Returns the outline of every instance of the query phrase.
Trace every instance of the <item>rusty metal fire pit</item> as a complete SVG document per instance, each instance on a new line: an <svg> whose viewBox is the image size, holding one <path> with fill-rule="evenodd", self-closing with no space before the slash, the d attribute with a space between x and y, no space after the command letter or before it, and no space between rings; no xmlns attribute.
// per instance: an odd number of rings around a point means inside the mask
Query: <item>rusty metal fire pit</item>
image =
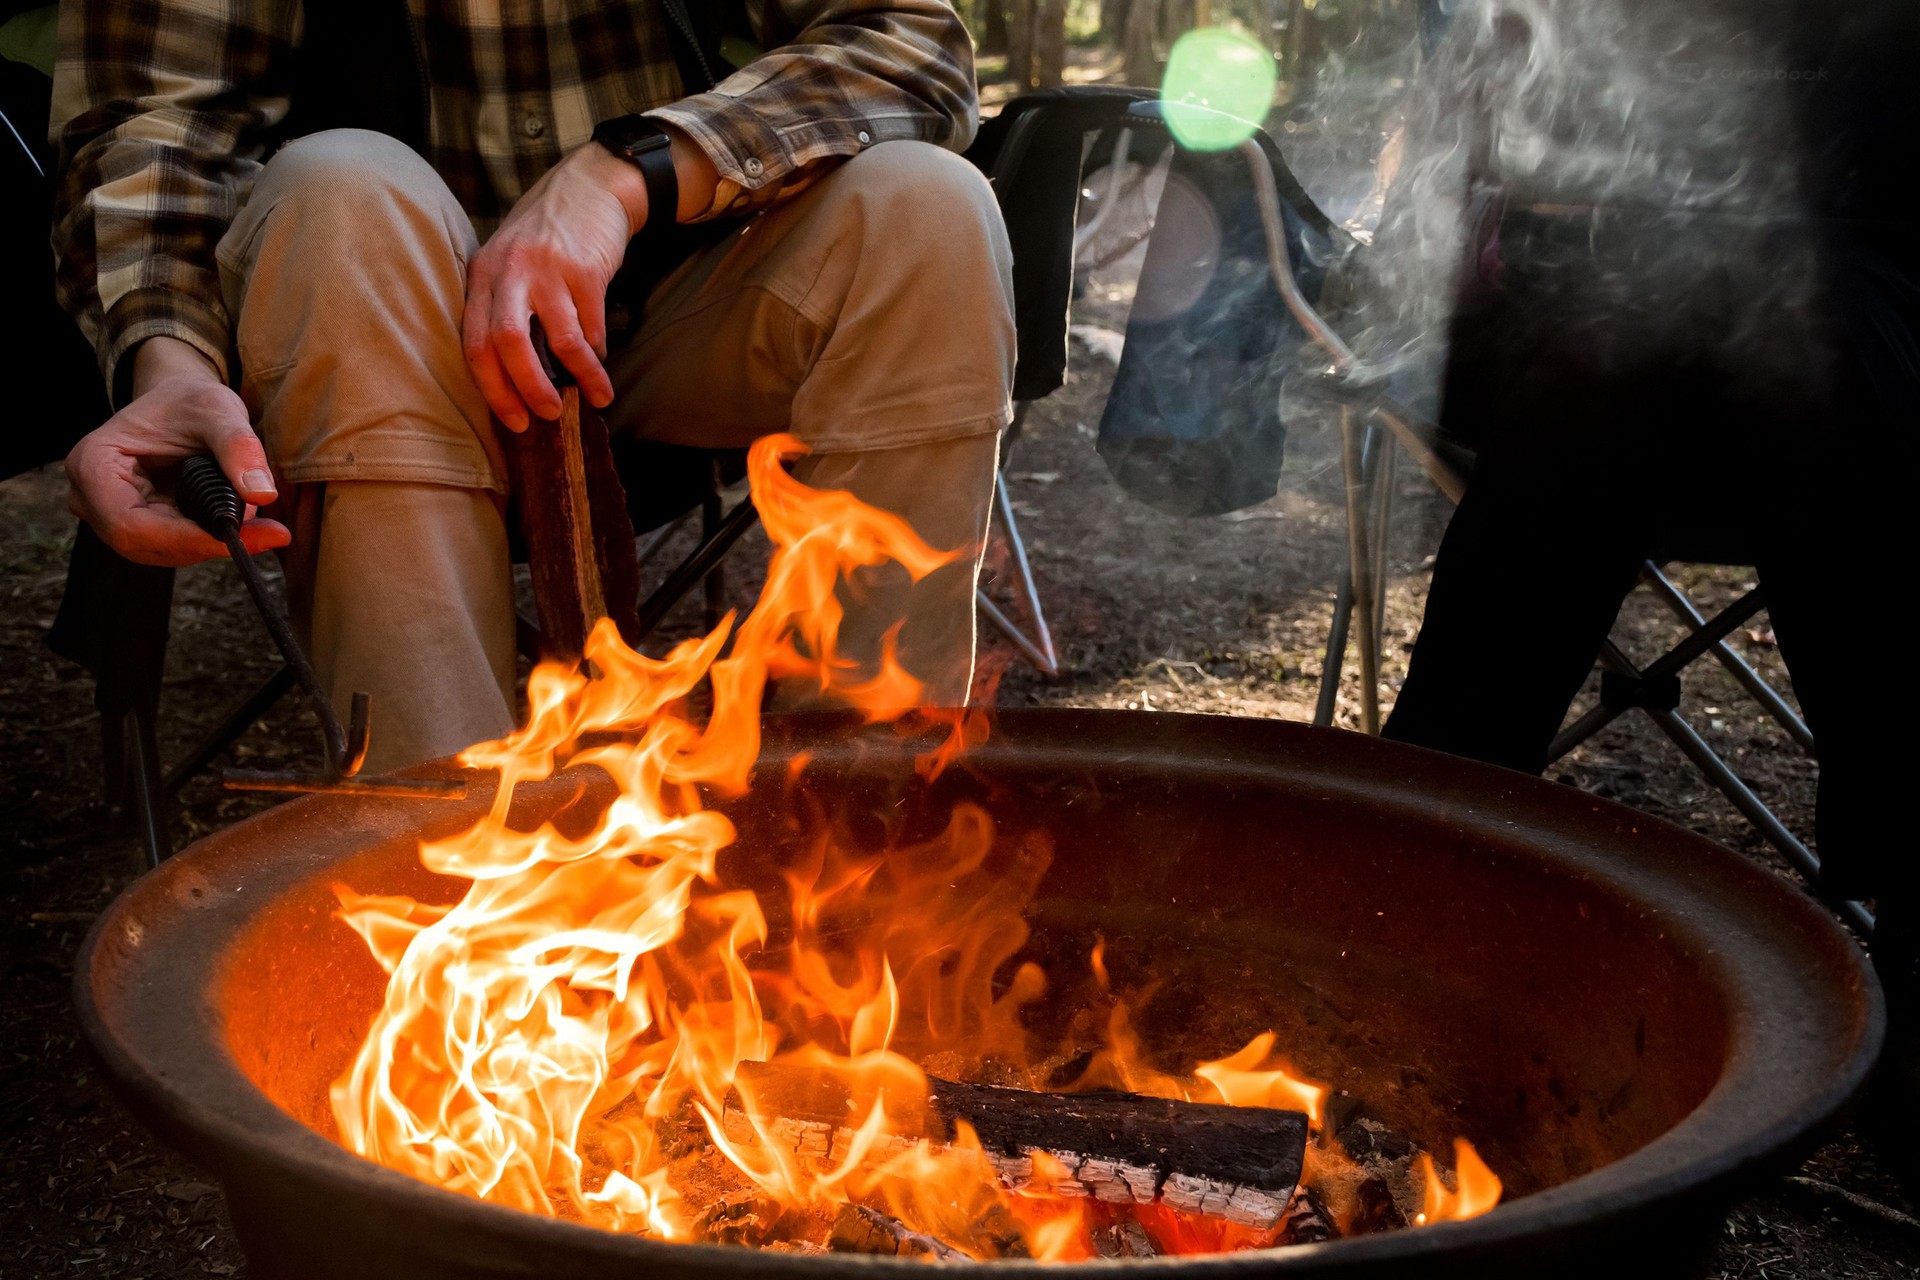
<svg viewBox="0 0 1920 1280"><path fill-rule="evenodd" d="M923 831L963 798L984 804L1007 836L1045 828L1056 855L1030 911L1032 953L1046 961L1105 939L1109 964L1160 984L1137 1022L1147 1045L1215 1052L1272 1027L1302 1068L1365 1100L1369 1110L1430 1147L1465 1131L1507 1183L1509 1203L1474 1220L1267 1252L1140 1262L1213 1275L1473 1277L1675 1275L1696 1273L1728 1205L1758 1176L1791 1160L1861 1087L1882 1038L1880 994L1854 943L1801 893L1708 841L1572 789L1390 743L1284 723L1090 711L1007 711L991 739L931 785L916 782L905 749L887 732L852 738L803 720L770 731L757 792L734 805L740 877L774 876L805 802L783 784L794 752L813 753L802 789L873 825L876 839ZM417 866L417 839L470 825L490 799L483 785L468 800L432 806L336 795L298 800L205 840L136 884L97 923L77 970L79 1018L112 1079L142 1119L221 1181L256 1277L569 1277L869 1274L907 1261L661 1243L465 1199L359 1159L331 1141L325 1092L357 1045L385 981L358 938L336 919L330 883L448 902L455 889ZM521 790L528 816L579 801L587 770ZM1069 1018L1067 988L1037 1018Z"/></svg>

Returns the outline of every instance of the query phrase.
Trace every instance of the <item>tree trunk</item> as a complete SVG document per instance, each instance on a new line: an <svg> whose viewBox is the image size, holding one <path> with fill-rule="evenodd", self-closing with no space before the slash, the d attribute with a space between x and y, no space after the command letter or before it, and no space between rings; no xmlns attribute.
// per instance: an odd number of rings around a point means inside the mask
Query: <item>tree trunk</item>
<svg viewBox="0 0 1920 1280"><path fill-rule="evenodd" d="M1008 0L1008 78L1019 91L1033 86L1034 39L1036 0Z"/></svg>
<svg viewBox="0 0 1920 1280"><path fill-rule="evenodd" d="M1285 63L1288 80L1291 88L1290 105L1301 105L1309 93L1319 57L1316 27L1318 22L1305 0L1292 0Z"/></svg>
<svg viewBox="0 0 1920 1280"><path fill-rule="evenodd" d="M981 0L982 23L980 49L983 54L998 54L1007 52L1009 34L1005 0Z"/></svg>
<svg viewBox="0 0 1920 1280"><path fill-rule="evenodd" d="M1124 78L1129 85L1151 88L1159 84L1160 74L1154 42L1157 14L1160 0L1131 0L1125 20L1123 46Z"/></svg>
<svg viewBox="0 0 1920 1280"><path fill-rule="evenodd" d="M1068 0L1039 0L1035 41L1035 83L1042 88L1057 87L1063 83L1067 52L1066 31Z"/></svg>

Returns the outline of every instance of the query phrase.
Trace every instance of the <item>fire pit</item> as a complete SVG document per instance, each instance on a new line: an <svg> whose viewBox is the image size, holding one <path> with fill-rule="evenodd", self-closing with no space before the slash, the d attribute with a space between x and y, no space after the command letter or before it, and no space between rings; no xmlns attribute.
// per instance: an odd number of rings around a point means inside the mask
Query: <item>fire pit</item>
<svg viewBox="0 0 1920 1280"><path fill-rule="evenodd" d="M1007 711L991 737L930 782L914 771L912 747L890 728L851 733L845 720L799 719L770 727L750 793L723 807L740 834L721 856L733 882L776 886L817 834L798 814L832 812L878 847L929 837L966 804L991 816L999 843L1045 838L1052 853L1023 913L1030 930L1015 959L1039 960L1054 980L1023 1017L1042 1036L1071 1023L1088 998L1085 958L1097 948L1108 982L1140 993L1131 1024L1148 1056L1215 1057L1271 1029L1299 1072L1337 1087L1386 1127L1437 1153L1465 1133L1506 1184L1506 1202L1482 1218L1280 1250L1141 1263L1224 1274L1461 1277L1681 1275L1696 1271L1728 1205L1755 1176L1792 1158L1858 1089L1880 1044L1880 995L1851 940L1798 892L1715 845L1578 791L1388 743L1276 722L1083 711ZM207 839L138 883L100 919L81 957L79 1015L109 1074L142 1119L221 1180L256 1276L409 1277L812 1275L915 1264L881 1258L793 1255L706 1244L671 1244L479 1202L362 1160L339 1145L328 1093L358 1052L387 978L344 922L333 886L449 904L463 888L420 867L418 842L468 828L492 800L483 784L467 800L430 806L336 795L299 800ZM514 825L605 802L604 774L580 768L519 788ZM774 917L769 947L794 925Z"/></svg>

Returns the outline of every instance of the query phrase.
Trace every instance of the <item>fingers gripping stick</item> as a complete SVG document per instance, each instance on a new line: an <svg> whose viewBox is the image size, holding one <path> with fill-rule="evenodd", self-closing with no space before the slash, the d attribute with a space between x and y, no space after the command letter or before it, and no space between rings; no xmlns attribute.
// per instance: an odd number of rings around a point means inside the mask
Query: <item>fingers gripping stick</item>
<svg viewBox="0 0 1920 1280"><path fill-rule="evenodd" d="M239 536L245 504L214 458L203 455L188 458L182 465L175 497L179 509L210 535L224 543L272 639L317 712L325 733L331 779L311 779L254 773L230 774L225 782L234 789L299 791L350 790L356 793L431 796L464 794L464 784L394 779L360 779L347 784L358 773L367 753L370 734L370 694L361 691L353 693L348 724L344 728L312 665L295 637L290 623Z"/></svg>

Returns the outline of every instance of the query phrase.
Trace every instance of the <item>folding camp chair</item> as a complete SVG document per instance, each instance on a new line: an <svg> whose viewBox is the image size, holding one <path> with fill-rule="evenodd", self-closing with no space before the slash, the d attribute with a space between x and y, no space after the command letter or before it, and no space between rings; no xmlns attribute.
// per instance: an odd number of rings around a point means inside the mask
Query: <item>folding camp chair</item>
<svg viewBox="0 0 1920 1280"><path fill-rule="evenodd" d="M1349 553L1339 584L1320 685L1315 724L1331 725L1348 644L1356 648L1360 671L1362 729L1372 735L1380 730L1378 671L1384 607L1381 588L1391 513L1396 449L1404 449L1442 493L1458 503L1473 471L1471 451L1437 424L1400 404L1360 362L1330 323L1311 305L1294 280L1269 169L1249 156L1269 247L1270 268L1291 312L1327 357L1326 388L1337 400L1342 437ZM1811 883L1817 883L1820 859L1779 820L1678 711L1681 671L1710 653L1799 745L1813 754L1813 735L1785 698L1725 643L1726 637L1766 606L1763 589L1754 588L1710 618L1704 616L1655 561L1642 566L1641 580L1690 630L1686 638L1646 667L1639 667L1610 639L1602 646L1600 702L1563 729L1548 751L1556 761L1618 717L1635 708L1645 712L1710 783ZM1872 933L1872 915L1860 902L1847 902L1841 910L1863 935Z"/></svg>

